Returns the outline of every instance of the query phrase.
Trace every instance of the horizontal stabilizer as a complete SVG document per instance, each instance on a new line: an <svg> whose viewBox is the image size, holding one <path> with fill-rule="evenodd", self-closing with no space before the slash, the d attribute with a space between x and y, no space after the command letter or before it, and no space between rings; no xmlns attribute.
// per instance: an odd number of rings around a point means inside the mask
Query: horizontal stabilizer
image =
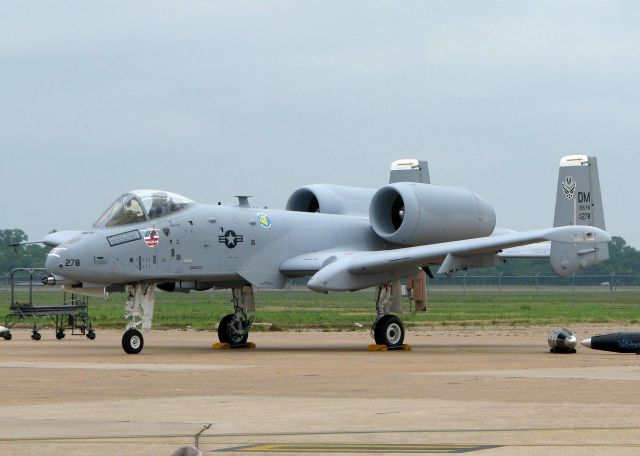
<svg viewBox="0 0 640 456"><path fill-rule="evenodd" d="M555 273L561 276L564 276L578 272L588 267L606 260L609 258L608 246L608 242L594 242L582 244L559 242L552 242L550 262Z"/></svg>

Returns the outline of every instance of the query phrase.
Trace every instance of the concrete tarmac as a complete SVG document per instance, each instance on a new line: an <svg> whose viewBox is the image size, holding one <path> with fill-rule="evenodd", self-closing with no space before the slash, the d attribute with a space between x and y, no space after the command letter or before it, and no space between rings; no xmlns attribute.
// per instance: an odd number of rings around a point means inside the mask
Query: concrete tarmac
<svg viewBox="0 0 640 456"><path fill-rule="evenodd" d="M414 346L412 351L366 352L371 340L367 332L255 332L250 337L257 349L212 350L215 333L190 331L153 331L145 335L145 350L139 355L125 355L120 346L121 331L97 331L96 341L70 335L58 342L51 331L42 331L42 341L31 341L27 330L15 330L11 341L0 340L0 376L3 390L0 418L0 455L170 455L178 446L198 444L203 454L418 454L467 453L480 455L599 454L637 454L640 450L640 360L637 356L595 351L580 347L577 354L549 354L545 338L551 327L441 327L409 331L406 341ZM632 328L607 325L571 326L578 338Z"/></svg>

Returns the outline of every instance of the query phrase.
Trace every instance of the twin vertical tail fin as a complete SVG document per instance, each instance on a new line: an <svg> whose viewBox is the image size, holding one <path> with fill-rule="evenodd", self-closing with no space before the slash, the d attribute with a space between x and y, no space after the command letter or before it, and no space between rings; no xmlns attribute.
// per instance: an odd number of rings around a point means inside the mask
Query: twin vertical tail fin
<svg viewBox="0 0 640 456"><path fill-rule="evenodd" d="M572 155L561 158L560 165L555 210L554 227L573 225L587 225L605 229L605 223L596 157L591 157L584 155ZM601 262L609 258L608 242L592 242L569 243L553 241L551 245L551 254L550 259L552 267L557 274L565 276L574 273L587 267Z"/></svg>
<svg viewBox="0 0 640 456"><path fill-rule="evenodd" d="M605 230L605 224L598 172L597 158L583 155L572 155L561 158L560 163L554 222L554 227L573 225L588 225L597 227Z"/></svg>

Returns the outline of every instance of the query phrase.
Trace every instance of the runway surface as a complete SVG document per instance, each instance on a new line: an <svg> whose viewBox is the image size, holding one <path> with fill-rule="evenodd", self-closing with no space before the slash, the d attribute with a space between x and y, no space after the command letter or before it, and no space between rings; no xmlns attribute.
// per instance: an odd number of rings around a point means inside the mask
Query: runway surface
<svg viewBox="0 0 640 456"><path fill-rule="evenodd" d="M204 454L427 454L462 453L475 455L604 454L637 454L640 450L640 357L581 349L574 355L549 354L545 338L551 327L443 327L409 332L407 342L413 344L413 351L366 352L370 339L366 331L348 332L253 333L251 339L258 348L243 350L211 350L216 335L210 332L154 331L145 336L145 350L139 355L125 355L120 346L121 331L98 331L96 341L70 335L60 342L51 331L43 331L42 341L30 341L28 330L13 331L13 341L0 341L0 373L3 393L0 420L0 454L41 455L170 455L179 446L197 443ZM618 326L572 326L578 337L626 329Z"/></svg>

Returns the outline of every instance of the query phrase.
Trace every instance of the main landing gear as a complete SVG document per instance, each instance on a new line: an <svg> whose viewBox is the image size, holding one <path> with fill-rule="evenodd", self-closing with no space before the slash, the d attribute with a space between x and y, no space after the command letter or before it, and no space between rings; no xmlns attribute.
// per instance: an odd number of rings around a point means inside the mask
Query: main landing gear
<svg viewBox="0 0 640 456"><path fill-rule="evenodd" d="M232 302L234 306L234 313L224 316L219 323L218 328L218 338L221 344L227 344L232 347L246 347L249 334L253 321L253 316L249 316L248 312L255 310L254 296L252 287L248 286L244 286L243 288L232 288Z"/></svg>
<svg viewBox="0 0 640 456"><path fill-rule="evenodd" d="M141 352L144 346L144 339L141 331L136 328L139 326L143 332L150 330L153 316L155 297L155 284L141 284L127 286L128 298L125 307L125 319L129 320L127 328L122 338L122 348L128 354L137 354Z"/></svg>
<svg viewBox="0 0 640 456"><path fill-rule="evenodd" d="M393 315L384 315L374 323L373 331L376 344L381 345L385 345L390 348L402 347L405 335L405 329L400 319Z"/></svg>
<svg viewBox="0 0 640 456"><path fill-rule="evenodd" d="M141 352L143 348L144 344L144 339L141 332L136 329L131 328L125 331L122 338L122 346L124 351L128 354L137 354Z"/></svg>
<svg viewBox="0 0 640 456"><path fill-rule="evenodd" d="M405 347L403 344L405 336L405 330L401 320L389 312L402 312L402 307L399 281L395 281L391 284L387 284L378 287L377 291L376 306L376 318L373 323L371 330L372 335L377 345L381 347L385 347L389 349L396 349Z"/></svg>

